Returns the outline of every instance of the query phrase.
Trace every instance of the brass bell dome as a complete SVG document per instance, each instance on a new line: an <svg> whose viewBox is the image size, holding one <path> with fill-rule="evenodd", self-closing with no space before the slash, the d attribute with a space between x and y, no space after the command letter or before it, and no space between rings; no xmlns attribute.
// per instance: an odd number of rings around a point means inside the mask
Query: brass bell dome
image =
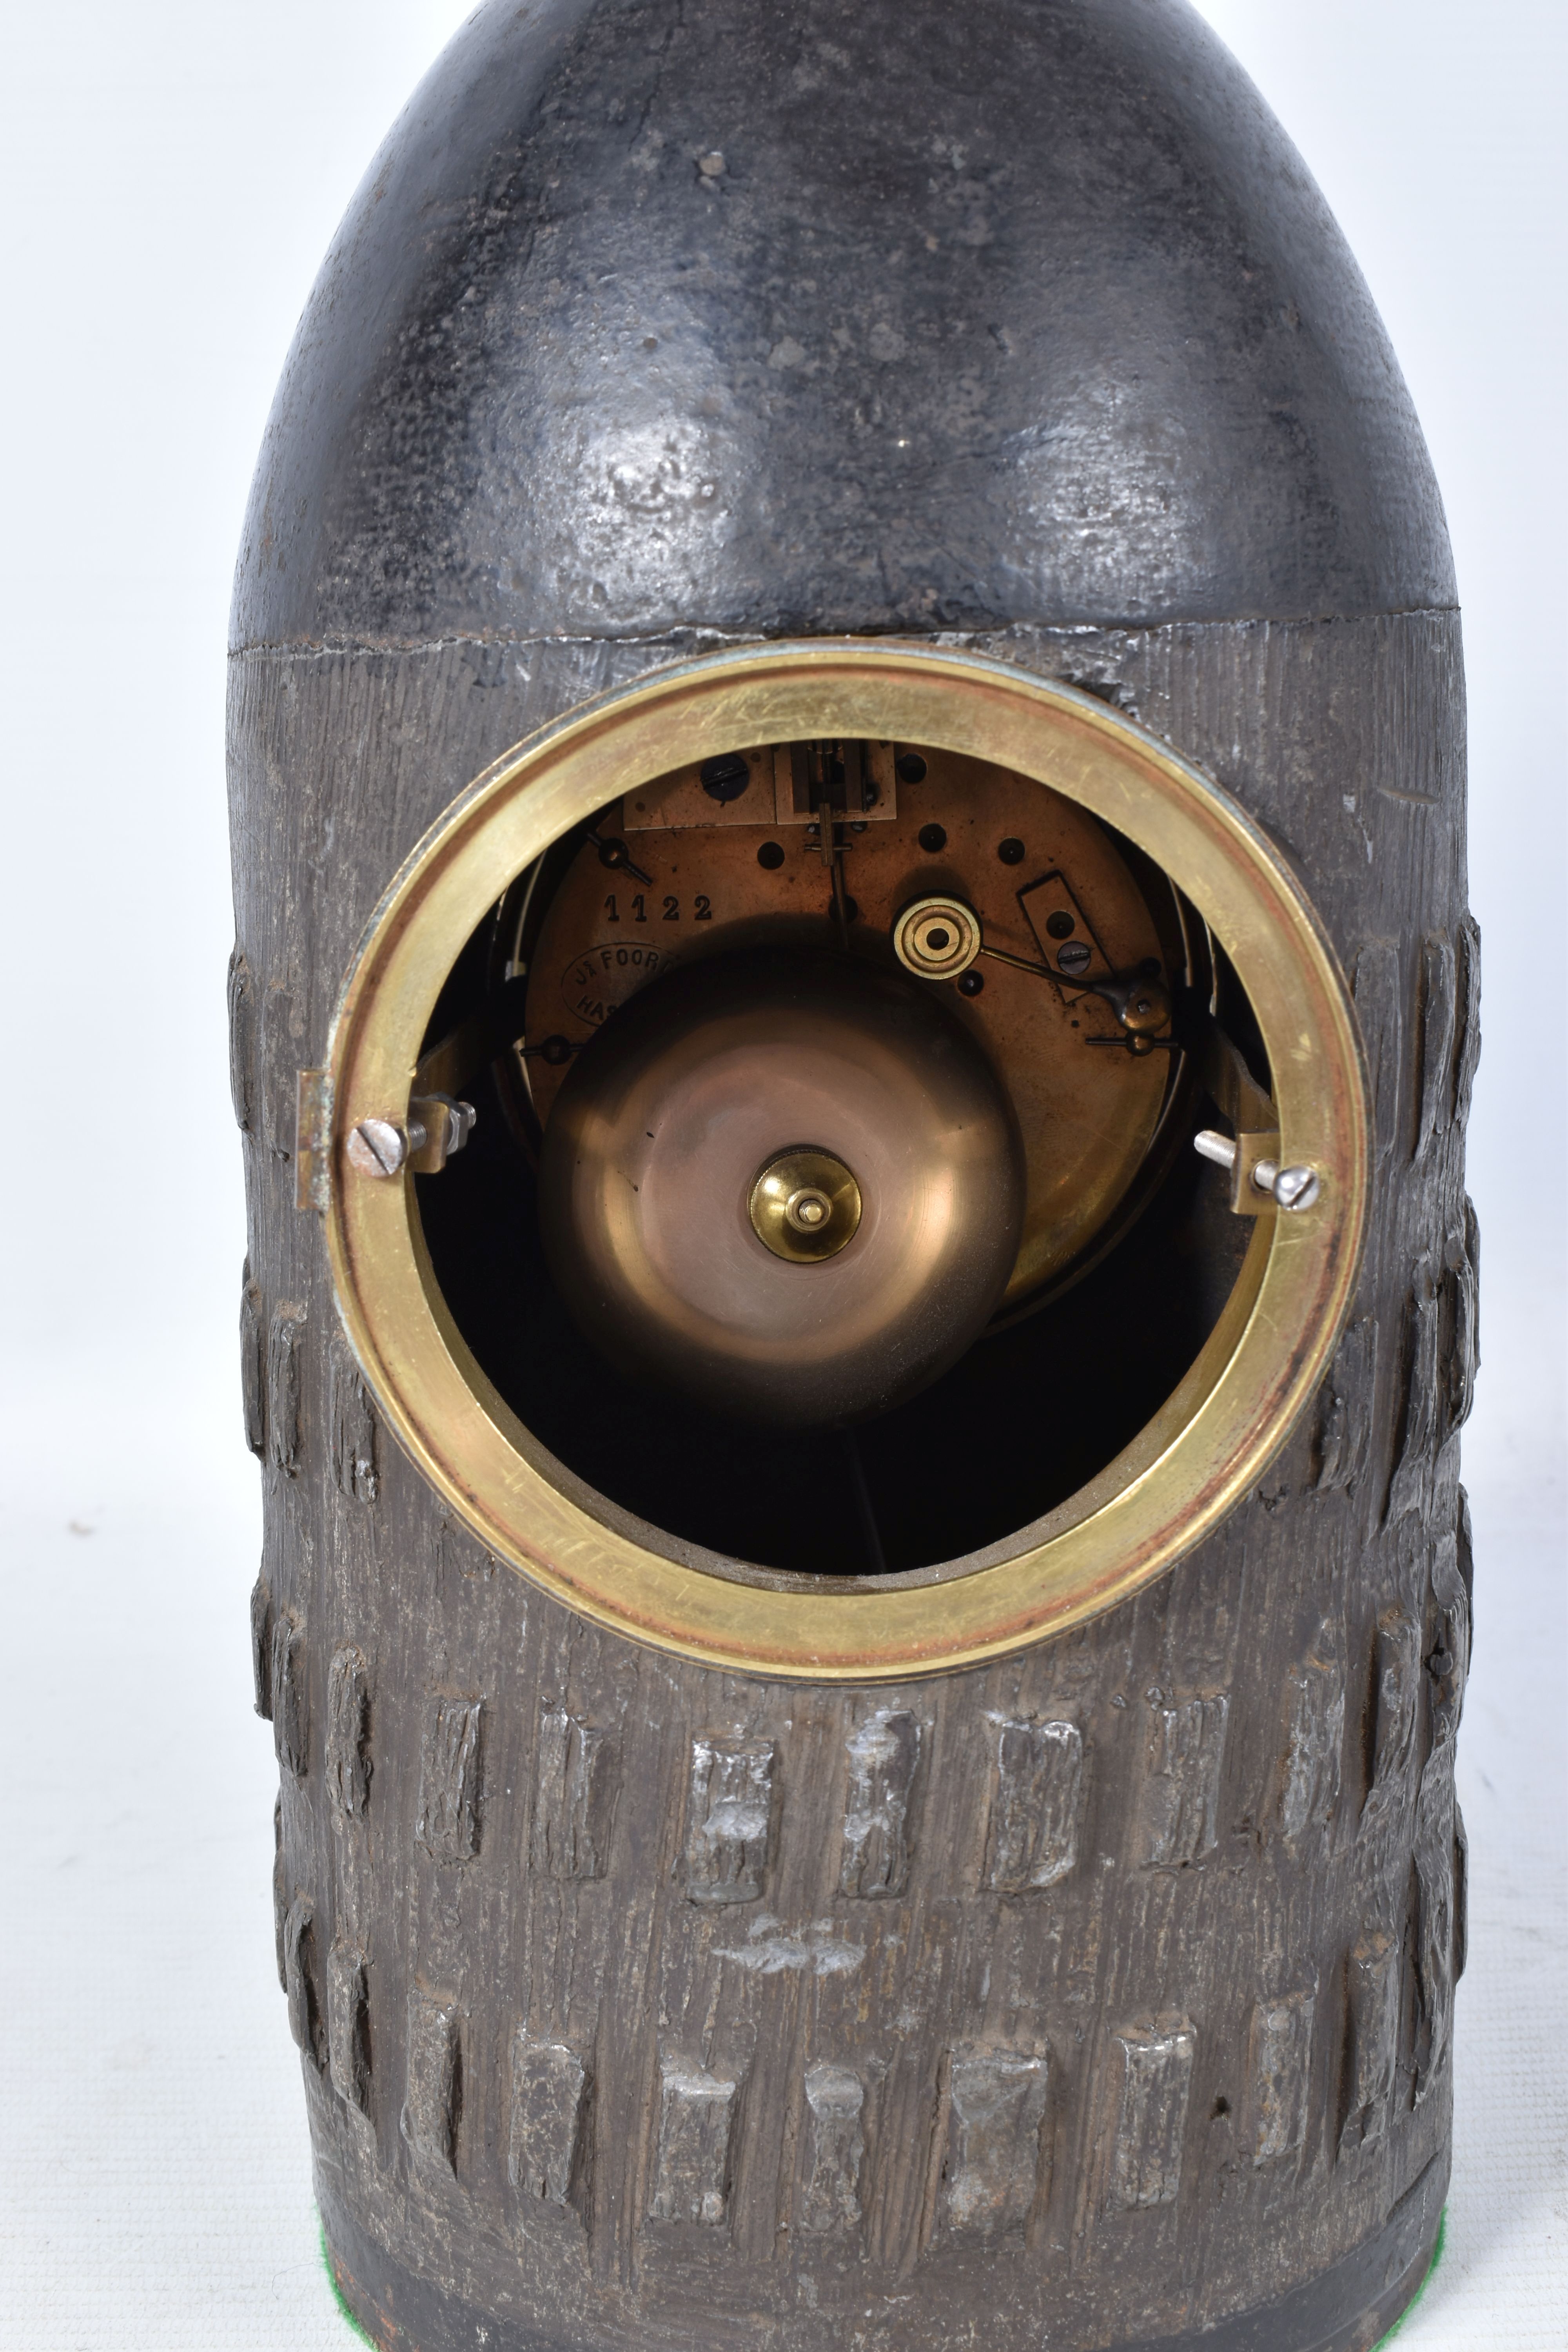
<svg viewBox="0 0 1568 2352"><path fill-rule="evenodd" d="M1019 1245L1025 1186L1022 1148L1007 1096L979 1045L933 993L857 955L779 947L704 957L649 988L623 1007L573 1066L545 1131L540 1166L541 1229L552 1275L583 1331L624 1370L682 1391L725 1415L795 1426L845 1423L898 1403L942 1372L977 1336L1001 1298Z"/></svg>

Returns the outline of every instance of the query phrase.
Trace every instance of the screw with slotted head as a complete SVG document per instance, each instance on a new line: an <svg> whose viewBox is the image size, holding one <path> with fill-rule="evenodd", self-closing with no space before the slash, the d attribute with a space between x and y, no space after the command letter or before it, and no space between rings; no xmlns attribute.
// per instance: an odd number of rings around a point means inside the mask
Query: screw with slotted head
<svg viewBox="0 0 1568 2352"><path fill-rule="evenodd" d="M1251 1181L1254 1190L1272 1199L1279 1209L1289 1213L1311 1208L1321 1195L1321 1180L1318 1171L1307 1165L1294 1164L1282 1168L1272 1160L1261 1159L1251 1168ZM1227 1169L1234 1168L1238 1151L1236 1140L1214 1130L1203 1129L1193 1137L1194 1149L1200 1156Z"/></svg>
<svg viewBox="0 0 1568 2352"><path fill-rule="evenodd" d="M411 1148L416 1149L423 1140L422 1129L416 1141L392 1121L372 1118L357 1123L347 1139L346 1153L351 1165L362 1175L379 1178L395 1176L405 1166Z"/></svg>
<svg viewBox="0 0 1568 2352"><path fill-rule="evenodd" d="M1276 1171L1268 1187L1278 1205L1284 1211L1292 1212L1310 1208L1319 1197L1321 1183L1318 1172L1308 1165L1291 1165Z"/></svg>

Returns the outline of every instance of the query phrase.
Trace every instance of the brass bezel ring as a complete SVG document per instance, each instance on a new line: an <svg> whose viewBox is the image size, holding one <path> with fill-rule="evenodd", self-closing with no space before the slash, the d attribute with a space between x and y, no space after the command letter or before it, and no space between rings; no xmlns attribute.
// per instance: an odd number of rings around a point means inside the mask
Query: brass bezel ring
<svg viewBox="0 0 1568 2352"><path fill-rule="evenodd" d="M574 1612L628 1638L734 1672L813 1682L899 1680L999 1658L1110 1608L1147 1584L1208 1534L1253 1486L1322 1378L1352 1297L1368 1211L1369 1114L1359 1032L1340 966L1310 901L1260 828L1215 781L1098 699L969 652L881 641L824 639L731 649L668 667L564 715L506 754L454 801L404 864L370 921L336 1008L326 1075L332 1121L324 1227L339 1310L365 1377L404 1449L485 1546ZM1205 916L1247 992L1270 1057L1284 1160L1321 1170L1321 1195L1306 1213L1260 1215L1233 1297L1196 1363L1133 1445L1047 1518L970 1559L897 1577L823 1579L766 1572L679 1542L589 1495L548 1457L492 1388L457 1330L429 1267L411 1180L368 1181L345 1165L344 1139L363 1118L405 1117L417 1056L437 995L460 950L507 884L568 829L653 775L755 742L822 736L916 741L1005 765L1079 802L1142 846Z"/></svg>

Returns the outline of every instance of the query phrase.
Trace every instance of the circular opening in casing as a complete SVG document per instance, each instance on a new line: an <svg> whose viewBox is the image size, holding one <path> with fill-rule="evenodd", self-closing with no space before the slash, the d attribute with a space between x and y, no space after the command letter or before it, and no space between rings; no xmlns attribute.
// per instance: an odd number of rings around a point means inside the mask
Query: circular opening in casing
<svg viewBox="0 0 1568 2352"><path fill-rule="evenodd" d="M900 1677L1004 1654L1112 1604L1170 1564L1247 1491L1321 1375L1351 1295L1364 1217L1367 1118L1356 1032L1342 975L1301 888L1242 809L1201 772L1094 699L961 653L831 640L726 653L666 670L561 720L499 763L448 810L387 891L345 984L331 1045L334 1137L326 1227L342 1314L367 1376L405 1446L488 1546L584 1614L637 1638L741 1670L817 1679ZM889 1103L933 1052L993 1074L1008 1132L984 1166L1016 1166L1005 1255L897 1260L905 1291L840 1292L891 1360L923 1344L919 1384L826 1383L836 1408L812 1422L809 1365L785 1417L764 1360L731 1423L708 1387L661 1381L660 1339L689 1309L649 1286L653 1359L628 1366L557 1308L548 1253L529 1259L530 1185L558 1112L590 1135L637 1035L640 1085L735 1046L739 1071L763 1045L730 1019L725 978L795 954L842 958L890 1060ZM837 1131L769 1132L703 1213L757 1298L861 1280L901 1175L868 1177ZM372 1177L350 1161L345 1139L369 1119L408 1125L411 1099L482 1091L474 1139L441 1171ZM1311 1206L1288 1216L1192 1151L1194 1129L1227 1119L1244 1160L1317 1171ZM796 1260L763 1237L752 1205L770 1166L815 1151L826 1169L787 1169L775 1219ZM914 1140L921 1200L958 1180ZM836 1077L821 1099L848 1120L856 1088ZM667 1174L657 1119L646 1130L652 1178ZM942 1304L961 1278L967 1323Z"/></svg>

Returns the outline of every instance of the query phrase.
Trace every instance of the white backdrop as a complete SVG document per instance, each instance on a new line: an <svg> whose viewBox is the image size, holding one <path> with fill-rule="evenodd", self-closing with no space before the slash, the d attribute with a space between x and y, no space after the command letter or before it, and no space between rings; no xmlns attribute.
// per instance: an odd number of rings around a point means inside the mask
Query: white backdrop
<svg viewBox="0 0 1568 2352"><path fill-rule="evenodd" d="M321 254L378 141L462 11L435 0L62 0L8 12L0 150L10 327L0 397L6 480L4 992L19 1053L0 1166L4 1200L4 1775L10 1857L0 1969L0 2345L33 2351L347 2345L315 2253L301 2095L270 1961L271 1743L248 1712L245 1607L258 1542L254 1467L240 1445L233 1328L243 1230L238 1154L226 1094L222 982L231 934L223 790L224 622L244 499L274 381ZM1478 1518L1478 1647L1460 1774L1476 1864L1475 1962L1458 2000L1458 2156L1447 2258L1403 2340L1415 2352L1568 2342L1568 1910L1563 1891L1563 1356L1565 626L1563 121L1568 15L1561 0L1204 0L1302 149L1360 256L1412 385L1447 499L1466 614L1471 706L1473 900L1486 937L1486 1043L1470 1131L1482 1234L1484 1374L1466 1459Z"/></svg>

